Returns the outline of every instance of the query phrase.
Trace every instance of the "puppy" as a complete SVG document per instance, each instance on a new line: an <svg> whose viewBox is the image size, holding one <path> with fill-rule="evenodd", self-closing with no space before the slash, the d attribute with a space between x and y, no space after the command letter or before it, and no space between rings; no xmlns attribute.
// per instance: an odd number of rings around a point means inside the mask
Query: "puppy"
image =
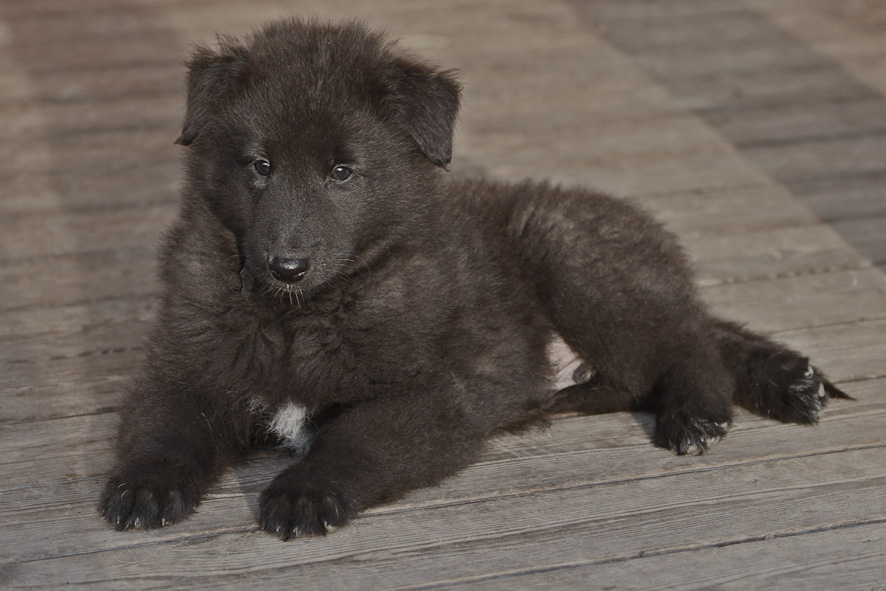
<svg viewBox="0 0 886 591"><path fill-rule="evenodd" d="M525 427L560 412L596 413L645 408L656 413L655 444L682 453L702 451L727 432L733 403L781 421L814 424L827 397L845 397L799 354L710 314L700 301L684 254L673 236L635 207L598 193L531 182L516 184L444 180L461 90L453 75L415 59L362 25L284 20L270 24L245 40L225 39L217 49L198 47L189 62L187 109L179 144L187 146L186 175L179 216L166 236L160 258L162 298L158 321L147 347L145 368L121 407L116 463L100 502L100 513L118 529L159 527L188 517L223 471L256 444L274 440L300 457L260 495L260 527L286 540L342 526L362 510L436 483L472 463L491 434ZM548 351L563 342L595 371L576 371L577 383L557 391Z"/></svg>

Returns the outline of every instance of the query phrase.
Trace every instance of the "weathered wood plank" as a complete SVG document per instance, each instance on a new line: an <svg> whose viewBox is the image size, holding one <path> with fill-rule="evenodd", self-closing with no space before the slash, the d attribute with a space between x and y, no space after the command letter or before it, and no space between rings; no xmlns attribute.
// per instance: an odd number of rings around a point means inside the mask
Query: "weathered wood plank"
<svg viewBox="0 0 886 591"><path fill-rule="evenodd" d="M8 424L3 429L4 454L0 461L0 468L5 476L3 488L10 488L28 486L43 482L48 478L52 481L75 479L102 474L109 466L110 453L117 416L109 412L99 413L55 420ZM38 457L42 457L44 461L33 461Z"/></svg>
<svg viewBox="0 0 886 591"><path fill-rule="evenodd" d="M877 269L862 269L782 278L766 281L708 286L702 290L702 296L719 314L736 321L746 323L752 328L769 332L821 325L854 322L864 319L882 319L886 300L886 277Z"/></svg>
<svg viewBox="0 0 886 591"><path fill-rule="evenodd" d="M853 235L853 246L863 250L867 257L882 270L886 269L886 240L883 228L886 223L886 207L883 212L875 217L868 217L850 220L841 220L831 223L832 227L844 235Z"/></svg>
<svg viewBox="0 0 886 591"><path fill-rule="evenodd" d="M748 146L742 150L748 157L764 166L775 178L787 181L803 180L809 177L830 177L881 171L883 164L883 155L886 151L886 131L882 130L862 137L853 137L847 138L833 137L817 138L791 144L775 145L775 144ZM881 109L886 113L886 107L881 102Z"/></svg>
<svg viewBox="0 0 886 591"><path fill-rule="evenodd" d="M768 103L760 106L753 106L746 103L748 93L752 91L744 84L739 85L742 102L736 105L729 104L728 99L735 96L736 89L723 88L724 97L715 99L716 108L704 110L704 119L720 129L738 145L743 147L760 146L768 144L788 145L798 148L805 141L817 138L822 139L845 137L860 137L874 133L881 133L886 127L886 113L883 108L881 96L858 97L858 92L853 96L845 98L839 117L834 117L834 106L831 101L840 100L822 92L839 87L833 77L819 74L814 78L817 87L797 89L797 94L811 97L821 102L815 103L798 104L789 97L783 96L785 85L796 84L798 75L786 76L782 73L770 74L773 79L762 81L760 92L779 92L777 99L767 94ZM707 92L701 96L710 97Z"/></svg>
<svg viewBox="0 0 886 591"><path fill-rule="evenodd" d="M0 425L9 422L31 422L104 412L118 405L122 394L132 383L133 377L144 358L141 343L130 348L98 350L88 355L88 359L77 357L46 359L21 359L4 363L0 367L0 388L2 392L3 404L0 413ZM145 331L145 325L131 326L133 336Z"/></svg>
<svg viewBox="0 0 886 591"><path fill-rule="evenodd" d="M40 185L34 189L30 188L36 180L17 176L8 186L10 193L2 208L3 214L29 214L38 215L54 211L97 211L125 207L137 207L155 205L173 207L176 201L177 189L177 177L173 174L179 165L177 160L164 155L156 159L128 157L116 159L106 163L97 158L84 160L76 158L63 163L58 160L47 161L48 171L38 177ZM80 176L80 170L89 172Z"/></svg>
<svg viewBox="0 0 886 591"><path fill-rule="evenodd" d="M886 375L886 338L886 320L882 319L856 323L838 324L776 332L773 336L808 355L827 372L830 377L838 381L867 379Z"/></svg>
<svg viewBox="0 0 886 591"><path fill-rule="evenodd" d="M496 572L473 578L454 576L447 580L402 587L398 589L482 589L486 591L519 589L532 590L597 588L608 589L657 590L710 589L744 591L751 589L776 589L787 591L807 591L811 589L839 589L869 591L882 589L884 578L882 565L886 557L882 522L807 533L775 535L705 548L685 547L601 560L559 564L546 568L535 568L531 565L509 572ZM790 556L803 556L803 561L785 558Z"/></svg>
<svg viewBox="0 0 886 591"><path fill-rule="evenodd" d="M631 197L684 240L698 236L713 235L735 235L747 230L754 231L770 229L812 226L820 223L807 207L800 203L781 187L767 181L755 184L746 184L720 189L703 189L673 193L645 193ZM696 257L702 257L705 253L699 253Z"/></svg>
<svg viewBox="0 0 886 591"><path fill-rule="evenodd" d="M863 270L871 265L829 227L820 224L802 227L770 229L759 231L746 230L740 233L727 233L685 239L684 242L697 270L699 283L704 286L728 283L741 283L756 280L851 270Z"/></svg>
<svg viewBox="0 0 886 591"><path fill-rule="evenodd" d="M20 259L13 267L0 270L0 280L5 284L2 310L12 315L27 310L43 310L56 307L70 307L74 305L94 305L112 299L144 298L157 292L155 282L151 280L156 275L155 250L149 247L125 247L120 249L91 251L79 253ZM37 270L45 267L47 259L64 270L48 276Z"/></svg>
<svg viewBox="0 0 886 591"><path fill-rule="evenodd" d="M867 2L856 5L845 5L827 0L785 0L775 3L764 0L747 0L748 4L788 32L821 54L835 60L861 82L884 93L886 89L886 54L882 44L883 4L876 2Z"/></svg>
<svg viewBox="0 0 886 591"><path fill-rule="evenodd" d="M91 353L111 349L126 348L141 342L133 342L138 336L134 323L145 323L155 318L156 302L151 298L125 298L119 297L93 304L82 304L76 303L63 307L40 309L24 309L5 316L7 321L0 329L0 341L6 362L26 360L39 361L60 357L86 357ZM84 286L82 293L88 292L88 288Z"/></svg>
<svg viewBox="0 0 886 591"><path fill-rule="evenodd" d="M703 547L772 535L811 531L865 520L877 505L886 476L872 469L871 459L884 450L876 448L698 473L564 489L411 511L371 512L331 537L284 544L256 531L244 531L213 536L211 553L204 553L202 544L162 544L151 547L152 558L165 565L163 571L151 574L150 585L172 586L186 576L191 588L207 588L223 580L254 583L275 578L277 567L297 567L301 585L329 584L329 566L335 564L335 584L345 588L386 588L419 582L451 580L455 566L461 578L526 568L520 547L532 542L534 568L586 561L610 560L636 551L655 552L676 547ZM103 552L89 557L90 569L77 568L78 556L19 563L15 571L29 581L49 581L63 571L65 583L90 582L100 589L111 583L94 572L113 563L113 584L136 584L145 573L139 559L140 547ZM254 570L250 556L256 547L275 569ZM428 539L426 526L433 523L435 540ZM842 504L840 513L833 512L836 502Z"/></svg>
<svg viewBox="0 0 886 591"><path fill-rule="evenodd" d="M886 170L881 169L852 175L820 176L812 176L805 178L799 178L786 182L785 186L794 193L803 195L803 203L809 206L823 221L831 223L846 219L867 218L881 216L883 212L883 188L886 184Z"/></svg>
<svg viewBox="0 0 886 591"><path fill-rule="evenodd" d="M645 2L598 0L573 4L582 17L605 26L610 39L673 93L678 104L692 110L726 138L760 171L789 187L801 199L820 182L831 184L838 178L851 187L856 176L865 179L882 174L882 153L886 150L885 127L877 122L886 121L886 102L881 94L846 70L837 62L808 47L801 38L814 38L805 31L795 37L766 18L766 10L779 15L785 8L761 8L761 12L737 4L731 14L704 14L691 22L673 17L682 1L668 3L670 16L654 19L651 11L645 18L621 14L645 6ZM886 203L877 189L844 193L838 189L830 195L817 190L810 204L823 216L836 211L844 221L854 211L879 216L886 214ZM851 245L879 264L884 260L884 241L868 230L861 219L835 227ZM784 123L774 124L778 115L790 112ZM610 4L637 4L634 8L615 7ZM851 37L843 33L844 40L851 44ZM767 137L758 135L766 128Z"/></svg>

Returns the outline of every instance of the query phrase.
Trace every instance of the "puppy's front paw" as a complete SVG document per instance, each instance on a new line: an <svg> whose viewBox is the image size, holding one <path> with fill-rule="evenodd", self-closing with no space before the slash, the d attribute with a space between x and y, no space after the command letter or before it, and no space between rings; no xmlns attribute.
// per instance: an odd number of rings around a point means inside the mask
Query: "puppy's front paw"
<svg viewBox="0 0 886 591"><path fill-rule="evenodd" d="M284 473L275 480L262 494L260 502L260 526L263 530L278 535L284 542L296 538L315 535L326 535L330 528L343 526L357 513L342 495L328 488L305 481L296 482L291 475Z"/></svg>
<svg viewBox="0 0 886 591"><path fill-rule="evenodd" d="M200 489L188 471L173 465L161 458L139 460L130 463L111 477L105 487L99 506L100 514L119 531L135 528L148 529L161 527L182 520L195 510L200 501Z"/></svg>

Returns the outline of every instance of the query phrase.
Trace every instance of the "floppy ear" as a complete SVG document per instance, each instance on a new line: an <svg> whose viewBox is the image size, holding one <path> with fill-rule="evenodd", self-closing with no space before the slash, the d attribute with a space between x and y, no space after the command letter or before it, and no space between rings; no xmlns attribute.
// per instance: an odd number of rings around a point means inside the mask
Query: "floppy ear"
<svg viewBox="0 0 886 591"><path fill-rule="evenodd" d="M422 152L436 165L445 169L451 160L453 132L458 111L461 87L456 80L454 71L438 71L424 64L397 57L395 64L397 69L389 94L384 103L387 118L402 125L418 145Z"/></svg>
<svg viewBox="0 0 886 591"><path fill-rule="evenodd" d="M249 62L247 50L232 39L219 39L220 46L218 53L205 46L196 46L187 65L187 102L185 118L181 135L175 140L175 144L186 145L191 144L212 119L216 116L229 96L247 83L249 75Z"/></svg>

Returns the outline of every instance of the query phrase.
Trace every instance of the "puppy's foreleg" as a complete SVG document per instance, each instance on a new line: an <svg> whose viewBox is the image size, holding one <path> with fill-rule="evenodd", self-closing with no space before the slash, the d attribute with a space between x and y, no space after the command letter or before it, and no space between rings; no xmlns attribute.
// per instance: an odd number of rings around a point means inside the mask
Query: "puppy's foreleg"
<svg viewBox="0 0 886 591"><path fill-rule="evenodd" d="M278 535L284 540L310 535L325 534L329 528L345 525L360 511L374 505L395 499L410 490L435 484L469 464L481 448L486 433L483 426L471 423L471 414L444 393L437 395L406 396L368 401L352 408L321 428L310 452L304 459L283 471L261 495L261 529Z"/></svg>
<svg viewBox="0 0 886 591"><path fill-rule="evenodd" d="M198 396L148 383L134 391L122 408L117 444L117 463L106 485L98 508L106 520L120 530L135 528L154 528L164 526L185 518L195 510L206 490L216 479L231 457L226 444L201 408Z"/></svg>

